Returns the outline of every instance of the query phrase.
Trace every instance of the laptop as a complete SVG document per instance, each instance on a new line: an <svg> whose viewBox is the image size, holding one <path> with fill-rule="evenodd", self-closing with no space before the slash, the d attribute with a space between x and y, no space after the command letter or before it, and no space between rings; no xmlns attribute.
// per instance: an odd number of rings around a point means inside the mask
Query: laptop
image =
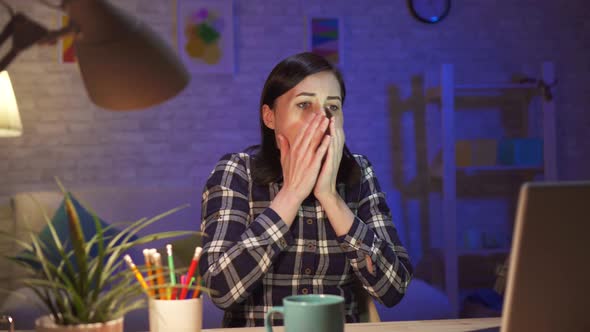
<svg viewBox="0 0 590 332"><path fill-rule="evenodd" d="M544 183L527 183L521 188L515 224L501 326L497 331L506 332L590 332L590 182L546 182Z"/></svg>

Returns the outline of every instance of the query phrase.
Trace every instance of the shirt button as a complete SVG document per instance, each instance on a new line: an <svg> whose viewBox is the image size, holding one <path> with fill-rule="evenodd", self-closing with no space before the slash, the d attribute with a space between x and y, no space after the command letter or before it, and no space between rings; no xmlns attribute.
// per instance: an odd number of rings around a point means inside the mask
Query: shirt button
<svg viewBox="0 0 590 332"><path fill-rule="evenodd" d="M307 245L307 249L310 251L314 251L315 249L315 245L312 243L308 243Z"/></svg>
<svg viewBox="0 0 590 332"><path fill-rule="evenodd" d="M281 239L280 238L279 243L282 247L285 247L287 244L285 240L286 239Z"/></svg>
<svg viewBox="0 0 590 332"><path fill-rule="evenodd" d="M307 288L303 288L301 291L301 293L305 295L308 294L309 290Z"/></svg>
<svg viewBox="0 0 590 332"><path fill-rule="evenodd" d="M304 272L306 275L310 275L312 271L310 268L306 268L304 271Z"/></svg>
<svg viewBox="0 0 590 332"><path fill-rule="evenodd" d="M340 248L344 251L348 250L347 249L347 248L346 244L342 243L341 245L340 243Z"/></svg>
<svg viewBox="0 0 590 332"><path fill-rule="evenodd" d="M308 225L312 225L313 223L313 219L307 219L307 221L306 221Z"/></svg>

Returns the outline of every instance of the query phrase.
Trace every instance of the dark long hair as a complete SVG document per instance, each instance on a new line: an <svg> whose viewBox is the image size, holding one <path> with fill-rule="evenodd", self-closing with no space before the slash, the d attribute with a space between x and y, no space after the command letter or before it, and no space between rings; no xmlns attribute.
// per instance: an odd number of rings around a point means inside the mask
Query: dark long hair
<svg viewBox="0 0 590 332"><path fill-rule="evenodd" d="M275 106L276 99L297 85L308 76L319 72L328 71L332 72L339 82L342 100L342 105L344 105L346 93L345 85L340 71L324 58L313 53L305 52L288 57L275 66L269 75L262 91L259 110L260 114L261 144L247 148L253 154L252 167L252 174L254 182L258 184L266 184L278 181L283 173L280 161L280 151L276 145L274 130L269 128L264 124L262 116L262 105L267 105L273 110ZM343 149L343 154L337 177L337 182L352 186L360 182L360 168L353 155L345 145Z"/></svg>

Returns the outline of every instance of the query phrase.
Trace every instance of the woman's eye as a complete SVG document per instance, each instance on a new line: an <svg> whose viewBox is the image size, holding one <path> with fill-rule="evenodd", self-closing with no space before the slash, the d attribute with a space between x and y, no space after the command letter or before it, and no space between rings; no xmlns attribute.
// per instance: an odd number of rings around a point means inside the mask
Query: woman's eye
<svg viewBox="0 0 590 332"><path fill-rule="evenodd" d="M333 112L336 112L340 109L338 105L329 105L326 107L329 111Z"/></svg>
<svg viewBox="0 0 590 332"><path fill-rule="evenodd" d="M303 102L296 104L297 107L301 109L306 109L310 107L311 103L309 102Z"/></svg>

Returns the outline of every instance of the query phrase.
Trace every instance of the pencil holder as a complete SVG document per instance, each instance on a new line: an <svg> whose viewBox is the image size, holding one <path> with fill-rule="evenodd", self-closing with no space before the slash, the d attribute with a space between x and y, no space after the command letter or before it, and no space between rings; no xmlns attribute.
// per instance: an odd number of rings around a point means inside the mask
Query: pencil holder
<svg viewBox="0 0 590 332"><path fill-rule="evenodd" d="M150 298L148 306L149 314L149 320L150 332L200 332L202 327L202 298L196 298L180 300L159 300Z"/></svg>

